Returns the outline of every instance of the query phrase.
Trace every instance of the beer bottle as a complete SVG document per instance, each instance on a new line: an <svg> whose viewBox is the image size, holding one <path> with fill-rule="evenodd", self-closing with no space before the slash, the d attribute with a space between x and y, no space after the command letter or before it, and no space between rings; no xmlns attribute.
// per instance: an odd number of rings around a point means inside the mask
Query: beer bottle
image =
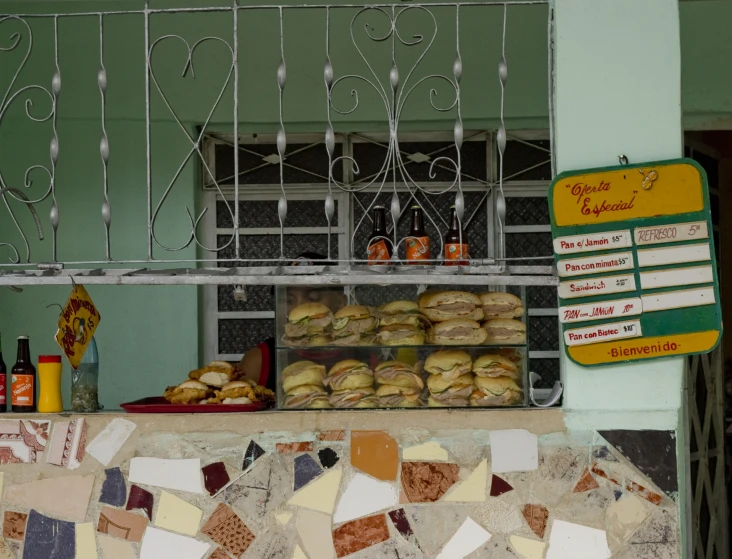
<svg viewBox="0 0 732 559"><path fill-rule="evenodd" d="M445 265L468 265L469 255L469 244L461 225L458 219L455 207L454 205L450 207L450 226L445 236L444 243L445 255L444 253Z"/></svg>
<svg viewBox="0 0 732 559"><path fill-rule="evenodd" d="M36 410L35 391L36 377L36 370L31 361L29 346L29 340L27 336L20 336L18 339L18 346L17 361L11 371L12 379L12 411L20 413L34 413Z"/></svg>
<svg viewBox="0 0 732 559"><path fill-rule="evenodd" d="M373 227L369 242L367 251L368 255L368 265L384 265L389 263L393 252L393 244L388 238L386 227L385 208L382 206L375 206L373 214Z"/></svg>
<svg viewBox="0 0 732 559"><path fill-rule="evenodd" d="M409 264L424 264L426 260L430 260L430 241L424 230L423 211L420 206L416 205L411 207L412 217L410 232L407 240L406 257Z"/></svg>
<svg viewBox="0 0 732 559"><path fill-rule="evenodd" d="M2 352L1 334L0 337L0 413L7 411L7 402L6 398L7 390L7 372L6 365L3 359Z"/></svg>

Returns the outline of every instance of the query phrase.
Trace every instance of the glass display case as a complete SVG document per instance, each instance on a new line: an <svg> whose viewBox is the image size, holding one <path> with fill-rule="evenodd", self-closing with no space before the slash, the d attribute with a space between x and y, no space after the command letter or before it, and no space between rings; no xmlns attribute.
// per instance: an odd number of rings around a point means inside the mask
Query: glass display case
<svg viewBox="0 0 732 559"><path fill-rule="evenodd" d="M277 402L279 409L469 408L528 407L528 318L525 287L511 287L507 293L505 287L473 286L445 286L391 285L327 286L321 285L280 286L275 289Z"/></svg>

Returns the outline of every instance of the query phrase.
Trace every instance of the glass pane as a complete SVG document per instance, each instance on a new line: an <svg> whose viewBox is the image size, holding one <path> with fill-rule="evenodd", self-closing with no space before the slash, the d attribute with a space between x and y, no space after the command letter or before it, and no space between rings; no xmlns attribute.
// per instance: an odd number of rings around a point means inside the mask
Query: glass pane
<svg viewBox="0 0 732 559"><path fill-rule="evenodd" d="M218 322L218 349L220 354L242 354L258 345L258 344L275 335L275 321L270 319L220 319Z"/></svg>
<svg viewBox="0 0 732 559"><path fill-rule="evenodd" d="M529 318L529 342L531 351L555 351L559 349L559 326L558 317L554 316L534 316Z"/></svg>
<svg viewBox="0 0 732 559"><path fill-rule="evenodd" d="M550 232L544 233L510 233L505 235L506 256L510 258L547 256L547 259L524 262L527 265L531 264L536 265L553 263L553 254L552 237Z"/></svg>
<svg viewBox="0 0 732 559"><path fill-rule="evenodd" d="M315 144L292 144L287 146L283 176L284 183L328 183L328 159L324 142ZM240 184L280 184L280 168L276 144L240 144L239 161ZM226 144L217 144L215 148L216 168L216 178L219 184L234 184L234 147ZM339 182L343 180L342 163L338 162L333 167L333 176ZM342 156L342 144L335 144L334 158Z"/></svg>
<svg viewBox="0 0 732 559"><path fill-rule="evenodd" d="M504 180L511 181L548 181L552 180L550 154L547 150L550 146L550 142L546 140L535 140L526 142L508 139L504 156Z"/></svg>
<svg viewBox="0 0 732 559"><path fill-rule="evenodd" d="M506 198L506 225L514 226L527 225L550 225L548 202L547 197L516 197L510 196Z"/></svg>
<svg viewBox="0 0 732 559"><path fill-rule="evenodd" d="M247 301L244 302L236 301L233 296L234 285L222 285L218 287L218 311L223 312L260 311L274 311L274 299L271 286L245 286Z"/></svg>
<svg viewBox="0 0 732 559"><path fill-rule="evenodd" d="M533 386L537 388L552 388L556 380L560 380L560 359L550 359L542 358L540 359L530 359L529 364L530 372L534 372L541 376L541 380Z"/></svg>
<svg viewBox="0 0 732 559"><path fill-rule="evenodd" d="M240 240L241 256L246 259L277 259L280 254L280 235L251 235L247 236L241 235ZM305 234L301 235L284 235L284 242L285 258L294 260L299 255L306 252L313 252L327 257L327 235ZM219 267L266 265L275 264L271 262L254 261L256 262L218 262ZM232 259L235 254L233 243L218 253L220 259ZM337 235L333 234L331 240L332 257L337 257L338 243ZM230 240L230 236L218 235L217 240L220 247Z"/></svg>
<svg viewBox="0 0 732 559"><path fill-rule="evenodd" d="M251 228L280 227L278 211L278 200L254 200L252 201L239 201L240 228ZM327 227L328 225L325 213L324 200L288 200L288 210L285 227ZM218 228L233 228L233 201L228 201L228 206L232 213L227 208L227 202L219 200L216 205L216 219ZM338 203L336 199L334 216L331 225L335 227L338 223Z"/></svg>

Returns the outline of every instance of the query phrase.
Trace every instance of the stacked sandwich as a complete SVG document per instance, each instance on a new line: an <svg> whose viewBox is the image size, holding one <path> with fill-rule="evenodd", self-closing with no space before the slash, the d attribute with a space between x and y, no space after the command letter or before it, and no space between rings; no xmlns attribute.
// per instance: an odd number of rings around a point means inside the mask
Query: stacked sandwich
<svg viewBox="0 0 732 559"><path fill-rule="evenodd" d="M337 362L329 371L327 375L322 381L325 386L331 389L329 401L334 408L377 408L378 402L373 385L374 379L373 371L364 363L352 359Z"/></svg>
<svg viewBox="0 0 732 559"><path fill-rule="evenodd" d="M520 373L517 364L508 358L494 354L489 354L477 358L472 365L472 370L475 375L474 379L475 389L470 397L470 405L478 407L487 406L507 406L520 403L524 393L516 382L520 382Z"/></svg>
<svg viewBox="0 0 732 559"><path fill-rule="evenodd" d="M329 308L319 303L307 303L295 307L290 311L285 328L285 334L283 341L287 347L307 347L327 345L330 340L328 333L334 318Z"/></svg>
<svg viewBox="0 0 732 559"><path fill-rule="evenodd" d="M467 352L458 350L445 350L432 353L425 362L425 371L430 374L427 384L429 390L428 407L448 407L469 406L469 400L475 389L472 367L472 358Z"/></svg>
<svg viewBox="0 0 732 559"><path fill-rule="evenodd" d="M189 379L177 386L168 387L165 391L164 398L169 402L175 404L243 404L262 403L266 405L274 403L275 398L273 392L265 387L257 385L252 381L243 377L243 373L230 363L223 361L214 361L203 367L192 371L188 375Z"/></svg>
<svg viewBox="0 0 732 559"><path fill-rule="evenodd" d="M322 409L331 407L327 393L323 387L323 380L326 368L311 361L298 361L286 367L282 372L282 387L286 394L283 403L284 407L290 409Z"/></svg>
<svg viewBox="0 0 732 559"><path fill-rule="evenodd" d="M419 311L434 324L429 333L429 343L437 345L479 345L485 342L488 333L481 326L478 321L482 320L484 316L481 300L478 296L467 292L449 291L447 292L426 292L421 295L418 301Z"/></svg>
<svg viewBox="0 0 732 559"><path fill-rule="evenodd" d="M420 312L419 306L411 301L394 301L383 305L378 309L379 321L379 331L377 335L378 340L381 345L394 346L423 345L425 341L424 325L426 321Z"/></svg>
<svg viewBox="0 0 732 559"><path fill-rule="evenodd" d="M526 343L526 325L515 318L523 316L524 310L521 299L513 294L501 292L497 293L490 292L479 295L483 312L486 320L483 326L487 336L486 344L493 345L519 345Z"/></svg>
<svg viewBox="0 0 732 559"><path fill-rule="evenodd" d="M388 361L378 365L374 371L375 379L379 386L376 392L381 407L421 407L425 404L422 399L422 394L424 387L424 383L421 377L415 372L415 368L405 363L397 361Z"/></svg>
<svg viewBox="0 0 732 559"><path fill-rule="evenodd" d="M335 313L332 323L332 345L345 346L372 345L375 338L375 332L378 321L372 314L372 309L366 306L360 305L350 305L341 309Z"/></svg>

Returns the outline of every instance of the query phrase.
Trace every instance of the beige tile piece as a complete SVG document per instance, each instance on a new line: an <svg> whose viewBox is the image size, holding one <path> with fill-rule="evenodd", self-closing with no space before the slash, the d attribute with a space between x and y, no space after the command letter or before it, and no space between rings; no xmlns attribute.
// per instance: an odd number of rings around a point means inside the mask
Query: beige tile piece
<svg viewBox="0 0 732 559"><path fill-rule="evenodd" d="M342 469L333 469L315 480L301 489L292 496L288 502L288 504L302 507L322 512L329 515L333 513L336 498L340 485L342 477Z"/></svg>
<svg viewBox="0 0 732 559"><path fill-rule="evenodd" d="M197 507L174 495L166 491L162 491L159 500L154 522L157 527L163 528L186 535L195 536L198 532L199 527L203 516L203 511Z"/></svg>
<svg viewBox="0 0 732 559"><path fill-rule="evenodd" d="M431 441L426 443L414 446L408 447L403 450L403 460L437 461L448 461L448 452L437 441Z"/></svg>
<svg viewBox="0 0 732 559"><path fill-rule="evenodd" d="M55 517L81 522L86 521L86 514L95 479L93 475L79 475L50 478L7 487L4 502L30 509Z"/></svg>
<svg viewBox="0 0 732 559"><path fill-rule="evenodd" d="M304 550L311 559L336 559L336 553L333 541L331 526L331 515L304 509L300 509L297 514L296 527Z"/></svg>
<svg viewBox="0 0 732 559"><path fill-rule="evenodd" d="M466 480L458 484L447 496L443 498L443 501L458 502L482 502L486 501L486 487L488 476L488 468L487 461L485 458L469 476Z"/></svg>
<svg viewBox="0 0 732 559"><path fill-rule="evenodd" d="M293 513L289 511L285 512L279 513L274 515L276 519L280 525L285 526L289 523L293 515Z"/></svg>
<svg viewBox="0 0 732 559"><path fill-rule="evenodd" d="M519 555L521 559L542 559L544 555L546 544L545 542L530 539L519 536L513 535L510 538L511 545Z"/></svg>
<svg viewBox="0 0 732 559"><path fill-rule="evenodd" d="M644 503L644 501L635 495L626 493L622 498L612 504L607 511L607 532L622 541L627 540L645 520L649 516L650 512Z"/></svg>
<svg viewBox="0 0 732 559"><path fill-rule="evenodd" d="M82 523L76 525L75 529L76 551L75 559L98 559L97 548L94 526L92 523Z"/></svg>
<svg viewBox="0 0 732 559"><path fill-rule="evenodd" d="M4 538L0 537L0 559L16 559L8 543Z"/></svg>
<svg viewBox="0 0 732 559"><path fill-rule="evenodd" d="M4 480L4 472L0 471L0 503L2 503L3 488Z"/></svg>
<svg viewBox="0 0 732 559"><path fill-rule="evenodd" d="M301 547L297 543L296 545L293 554L292 559L308 559Z"/></svg>
<svg viewBox="0 0 732 559"><path fill-rule="evenodd" d="M102 551L103 559L137 559L134 548L130 542L118 539L107 535L99 534L98 537L99 545Z"/></svg>

